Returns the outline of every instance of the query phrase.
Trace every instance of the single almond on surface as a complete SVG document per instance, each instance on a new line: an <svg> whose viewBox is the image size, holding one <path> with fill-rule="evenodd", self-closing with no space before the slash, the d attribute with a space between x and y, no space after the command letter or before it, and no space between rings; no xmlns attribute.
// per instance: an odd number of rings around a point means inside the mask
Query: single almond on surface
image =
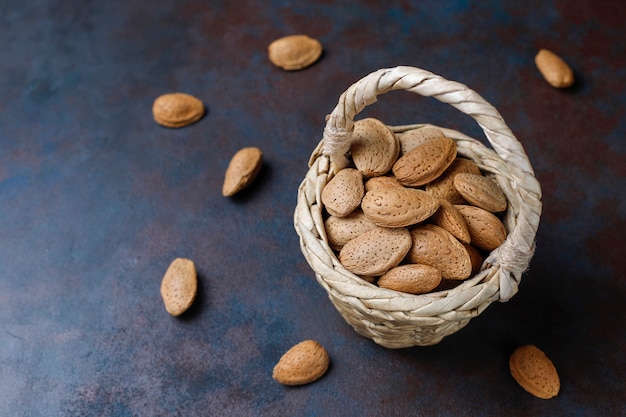
<svg viewBox="0 0 626 417"><path fill-rule="evenodd" d="M459 241L451 234L444 229L438 226L430 224L424 224L414 228L410 232L412 241L412 245L407 256L408 260L413 263L428 265L440 270L442 274L442 278L457 280L464 280L470 276L472 267L470 257L467 251Z"/></svg>
<svg viewBox="0 0 626 417"><path fill-rule="evenodd" d="M325 229L329 245L333 250L339 250L349 241L372 229L376 228L376 224L369 220L361 210L356 210L344 217L331 216L325 220Z"/></svg>
<svg viewBox="0 0 626 417"><path fill-rule="evenodd" d="M454 185L457 190L466 201L473 205L494 213L504 211L507 206L507 200L497 183L489 178L483 176L470 173L460 173L454 176Z"/></svg>
<svg viewBox="0 0 626 417"><path fill-rule="evenodd" d="M560 390L560 379L557 371L552 361L540 349L533 345L525 345L519 347L510 355L509 366L511 374L518 384L528 392L536 397L544 399L549 399L557 396Z"/></svg>
<svg viewBox="0 0 626 417"><path fill-rule="evenodd" d="M361 207L367 218L379 226L388 227L404 227L418 223L425 220L435 213L439 206L439 201L423 190L401 187L387 187L368 191L363 198L361 203Z"/></svg>
<svg viewBox="0 0 626 417"><path fill-rule="evenodd" d="M458 192L454 186L454 178L458 173L467 172L479 175L481 174L479 167L470 159L462 158L456 158L447 170L438 178L425 186L425 190L434 196L439 199L444 199L454 204L466 204L465 200Z"/></svg>
<svg viewBox="0 0 626 417"><path fill-rule="evenodd" d="M296 385L304 385L315 381L324 375L329 366L330 360L328 353L322 345L313 340L306 340L295 345L282 355L282 356L274 367L272 375L273 379L282 384L291 386Z"/></svg>
<svg viewBox="0 0 626 417"><path fill-rule="evenodd" d="M431 221L432 223L441 227L449 232L459 240L464 243L470 242L471 238L468 227L463 216L459 212L450 202L444 199L439 200L440 205L438 209L432 217Z"/></svg>
<svg viewBox="0 0 626 417"><path fill-rule="evenodd" d="M355 166L365 177L373 177L382 175L388 172L396 161L400 151L400 147L398 141L395 136L383 122L373 118L355 121L350 148L350 153Z"/></svg>
<svg viewBox="0 0 626 417"><path fill-rule="evenodd" d="M432 139L444 136L443 132L439 129L432 127L424 127L422 128L412 129L405 132L397 133L396 136L400 144L401 152L402 155L406 154L417 146L431 139Z"/></svg>
<svg viewBox="0 0 626 417"><path fill-rule="evenodd" d="M436 268L427 265L413 264L408 264L395 267L391 269L378 279L378 287L385 288L407 293L416 294L428 293L438 286L442 279L441 272Z"/></svg>
<svg viewBox="0 0 626 417"><path fill-rule="evenodd" d="M227 168L222 189L223 196L232 196L246 187L257 177L262 167L263 153L259 148L253 147L247 147L241 149L234 154Z"/></svg>
<svg viewBox="0 0 626 417"><path fill-rule="evenodd" d="M305 35L290 35L274 40L268 47L268 55L271 62L278 67L288 71L299 70L308 67L314 63L320 58L323 49L321 44L318 40Z"/></svg>
<svg viewBox="0 0 626 417"><path fill-rule="evenodd" d="M431 182L437 178L449 167L456 157L456 144L453 140L446 137L439 137L427 141L419 145L398 159L392 167L392 171L394 175L404 186L417 187Z"/></svg>
<svg viewBox="0 0 626 417"><path fill-rule="evenodd" d="M197 291L197 274L193 261L183 258L177 258L169 266L161 282L160 292L166 309L172 316L178 316L185 312L192 304L195 299Z"/></svg>
<svg viewBox="0 0 626 417"><path fill-rule="evenodd" d="M465 205L454 205L464 218L468 227L470 233L472 245L484 250L490 251L501 245L506 239L507 232L503 224L497 216L490 212L475 206Z"/></svg>
<svg viewBox="0 0 626 417"><path fill-rule="evenodd" d="M170 93L159 96L155 99L152 109L154 120L160 125L171 128L180 128L191 124L201 119L205 112L205 108L202 101L191 95L183 93Z"/></svg>
<svg viewBox="0 0 626 417"><path fill-rule="evenodd" d="M538 69L546 81L552 86L558 88L565 88L570 86L575 82L573 70L560 56L549 50L541 48L535 57L535 63Z"/></svg>
<svg viewBox="0 0 626 417"><path fill-rule="evenodd" d="M347 270L355 274L365 276L378 276L383 274L400 263L411 247L411 236L407 228L390 228L378 227L369 231L346 243L341 250L338 257L340 262Z"/></svg>
<svg viewBox="0 0 626 417"><path fill-rule="evenodd" d="M321 194L321 200L327 210L331 215L339 217L345 217L357 208L360 204L365 193L364 190L363 178L361 172L353 168L345 168L337 172L324 187Z"/></svg>

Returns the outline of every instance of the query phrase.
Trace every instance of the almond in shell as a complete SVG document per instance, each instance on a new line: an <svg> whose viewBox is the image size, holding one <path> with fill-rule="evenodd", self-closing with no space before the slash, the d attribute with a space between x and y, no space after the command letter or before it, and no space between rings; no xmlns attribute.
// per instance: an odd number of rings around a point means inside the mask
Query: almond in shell
<svg viewBox="0 0 626 417"><path fill-rule="evenodd" d="M398 141L395 136L383 122L373 118L368 118L355 122L351 140L350 151L355 167L366 177L373 177L382 175L388 172L396 161L400 151L400 147Z"/></svg>
<svg viewBox="0 0 626 417"><path fill-rule="evenodd" d="M412 245L406 258L412 263L422 264L431 266L440 270L443 278L455 280L464 280L470 276L472 267L470 257L467 251L459 241L451 234L444 229L438 226L430 224L424 224L413 228L410 232L412 241Z"/></svg>
<svg viewBox="0 0 626 417"><path fill-rule="evenodd" d="M282 384L291 386L308 384L317 380L325 374L329 366L330 360L328 353L324 347L316 341L312 340L306 340L295 345L286 352L281 357L274 367L272 375L273 379Z"/></svg>
<svg viewBox="0 0 626 417"><path fill-rule="evenodd" d="M538 69L546 81L552 86L558 88L565 88L573 85L575 79L573 71L569 65L559 56L555 53L547 49L540 49L535 58L535 63Z"/></svg>
<svg viewBox="0 0 626 417"><path fill-rule="evenodd" d="M444 199L439 200L440 205L438 209L432 217L431 221L432 223L441 227L449 232L459 240L462 242L467 243L471 240L468 227L463 216L459 212L451 203Z"/></svg>
<svg viewBox="0 0 626 417"><path fill-rule="evenodd" d="M329 245L333 250L339 250L349 241L372 229L376 228L376 224L369 220L362 211L357 209L348 215L344 217L331 216L325 220L325 229Z"/></svg>
<svg viewBox="0 0 626 417"><path fill-rule="evenodd" d="M379 226L388 227L404 227L424 221L436 212L439 206L439 201L434 198L429 194L422 190L403 187L389 187L368 191L362 199L361 207L367 218Z"/></svg>
<svg viewBox="0 0 626 417"><path fill-rule="evenodd" d="M489 251L493 250L502 244L506 239L507 233L503 224L497 216L490 212L475 206L465 205L454 205L464 218L469 230L472 244L478 248Z"/></svg>
<svg viewBox="0 0 626 417"><path fill-rule="evenodd" d="M180 128L191 124L201 119L205 113L205 107L201 100L191 95L184 93L169 93L157 97L153 103L152 111L154 120L160 125L171 128Z"/></svg>
<svg viewBox="0 0 626 417"><path fill-rule="evenodd" d="M413 264L407 264L394 267L378 279L378 285L380 287L412 294L421 294L429 292L438 286L442 279L440 271L436 268L427 265Z"/></svg>
<svg viewBox="0 0 626 417"><path fill-rule="evenodd" d="M399 158L392 167L392 171L394 175L403 185L411 187L418 187L433 181L437 178L449 167L456 157L456 143L452 139L445 137L439 137L427 141L417 146L413 149Z"/></svg>
<svg viewBox="0 0 626 417"><path fill-rule="evenodd" d="M467 172L479 175L481 174L479 167L470 159L462 158L456 158L447 170L438 178L425 186L425 190L437 198L447 200L453 204L464 204L468 203L464 199L458 192L454 186L454 178L458 173Z"/></svg>
<svg viewBox="0 0 626 417"><path fill-rule="evenodd" d="M167 312L174 316L178 316L185 312L194 302L197 292L197 275L194 263L190 260L185 258L176 258L169 266L161 282L160 292Z"/></svg>
<svg viewBox="0 0 626 417"><path fill-rule="evenodd" d="M258 147L247 147L241 149L234 154L230 161L226 171L222 189L223 196L232 196L251 184L258 175L262 167L263 153Z"/></svg>
<svg viewBox="0 0 626 417"><path fill-rule="evenodd" d="M318 40L305 35L288 35L275 40L268 45L268 55L271 62L278 67L289 71L300 70L310 66L320 58L323 49L321 44Z"/></svg>
<svg viewBox="0 0 626 417"><path fill-rule="evenodd" d="M404 132L398 133L396 135L400 144L401 152L402 155L406 154L417 146L431 139L437 138L445 136L441 130L434 127L421 127L423 128L412 129Z"/></svg>
<svg viewBox="0 0 626 417"><path fill-rule="evenodd" d="M456 189L466 201L473 205L494 213L500 212L505 210L507 206L507 201L505 196L495 181L484 176L470 173L459 173L454 178L454 185Z"/></svg>
<svg viewBox="0 0 626 417"><path fill-rule="evenodd" d="M355 274L363 276L378 276L383 274L400 263L411 247L411 235L407 228L391 228L377 227L361 235L345 244L341 250L338 257L341 264L349 271Z"/></svg>
<svg viewBox="0 0 626 417"><path fill-rule="evenodd" d="M366 192L377 189L392 187L403 187L396 178L392 176L377 176L379 177L374 177L367 179L364 185Z"/></svg>
<svg viewBox="0 0 626 417"><path fill-rule="evenodd" d="M557 396L560 390L560 379L556 368L551 360L540 349L533 345L525 345L517 348L511 355L509 361L509 366L511 374L518 384L528 392L537 397L543 399L549 399Z"/></svg>
<svg viewBox="0 0 626 417"><path fill-rule="evenodd" d="M365 193L362 175L357 169L351 168L345 168L337 172L324 187L321 194L321 200L327 210L331 215L339 217L345 217L357 208L360 204Z"/></svg>
<svg viewBox="0 0 626 417"><path fill-rule="evenodd" d="M463 245L467 251L470 257L472 268L472 274L477 274L480 270L482 266L484 259L483 255L477 248L472 245L467 243L463 243Z"/></svg>

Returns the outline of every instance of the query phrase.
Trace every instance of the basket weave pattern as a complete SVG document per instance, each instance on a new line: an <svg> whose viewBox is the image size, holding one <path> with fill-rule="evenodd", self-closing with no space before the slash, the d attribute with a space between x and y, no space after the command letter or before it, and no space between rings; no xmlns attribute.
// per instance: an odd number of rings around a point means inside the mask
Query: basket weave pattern
<svg viewBox="0 0 626 417"><path fill-rule="evenodd" d="M336 107L327 118L323 138L311 155L308 171L298 190L298 198L294 216L294 226L299 236L302 253L313 270L319 284L326 290L331 301L346 321L360 334L387 348L433 345L467 325L471 319L479 315L494 301L507 301L517 293L522 274L527 268L535 248L534 241L541 213L541 190L525 151L496 109L475 92L466 86L418 68L403 66L375 71L353 84L342 94ZM377 96L393 90L405 90L449 104L476 120L493 149L488 148L479 141L454 130L438 127L448 137L456 141L458 155L471 159L489 176L495 179L507 197L508 207L502 220L508 232L507 240L485 259L481 271L452 289L419 295L408 294L381 288L367 282L344 268L328 244L324 227L324 212L321 200L321 191L334 174L348 164L347 154L354 125L354 117L367 106L377 101ZM425 124L390 127L395 133L432 126Z"/></svg>

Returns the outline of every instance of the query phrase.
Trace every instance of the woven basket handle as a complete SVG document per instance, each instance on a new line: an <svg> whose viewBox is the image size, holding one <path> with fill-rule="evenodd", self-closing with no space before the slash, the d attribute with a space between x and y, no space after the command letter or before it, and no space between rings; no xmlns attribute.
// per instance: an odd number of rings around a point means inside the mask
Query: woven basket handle
<svg viewBox="0 0 626 417"><path fill-rule="evenodd" d="M406 90L424 96L435 98L454 107L473 118L482 129L495 152L505 161L518 193L518 199L523 202L523 206L517 214L518 220L515 229L510 231L506 242L493 252L487 260L490 264L501 266L500 289L500 300L505 301L515 294L523 271L527 267L534 251L534 240L538 226L541 209L541 190L529 160L521 144L515 137L497 110L477 93L461 83L447 80L442 77L418 68L406 66L399 66L394 68L380 69L366 76L349 87L341 96L337 105L328 117L323 136L322 153L330 158L336 169L341 169L348 164L347 153L349 151L355 116L367 106L376 102L378 95L394 90Z"/></svg>
<svg viewBox="0 0 626 417"><path fill-rule="evenodd" d="M377 101L377 96L394 90L406 90L421 95L435 98L454 107L475 119L484 132L495 151L506 161L514 164L522 170L534 176L533 170L521 145L510 130L497 110L477 93L461 83L446 80L442 77L422 69L406 66L399 66L393 68L381 69L369 74L349 87L341 96L337 105L328 117L324 132L323 153L331 157L332 161L340 168L344 167L347 161L345 156L349 150L354 123L354 117L367 106Z"/></svg>

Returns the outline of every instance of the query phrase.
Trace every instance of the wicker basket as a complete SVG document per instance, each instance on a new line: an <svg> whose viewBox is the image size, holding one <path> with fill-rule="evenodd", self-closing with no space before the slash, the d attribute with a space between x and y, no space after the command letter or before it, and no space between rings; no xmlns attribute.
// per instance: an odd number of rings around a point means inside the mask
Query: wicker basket
<svg viewBox="0 0 626 417"><path fill-rule="evenodd" d="M516 294L523 273L527 268L535 248L534 241L541 213L541 190L525 152L496 109L475 92L466 86L418 68L403 66L375 71L352 85L342 94L336 107L328 117L322 140L312 153L307 174L299 189L294 218L294 226L300 238L301 249L321 286L326 290L331 301L347 322L360 334L387 348L397 348L432 345L467 325L470 319L479 315L494 301L506 301ZM324 227L324 213L321 201L321 191L334 174L349 163L347 155L355 116L367 106L375 102L378 95L393 90L406 90L424 96L429 96L451 105L474 118L484 132L493 149L459 132L439 127L446 136L455 140L458 154L472 160L487 174L496 180L508 199L508 207L502 220L508 233L506 241L486 258L479 272L452 289L420 295L407 294L381 288L367 282L344 268L328 244ZM390 127L395 133L432 126L424 124Z"/></svg>

